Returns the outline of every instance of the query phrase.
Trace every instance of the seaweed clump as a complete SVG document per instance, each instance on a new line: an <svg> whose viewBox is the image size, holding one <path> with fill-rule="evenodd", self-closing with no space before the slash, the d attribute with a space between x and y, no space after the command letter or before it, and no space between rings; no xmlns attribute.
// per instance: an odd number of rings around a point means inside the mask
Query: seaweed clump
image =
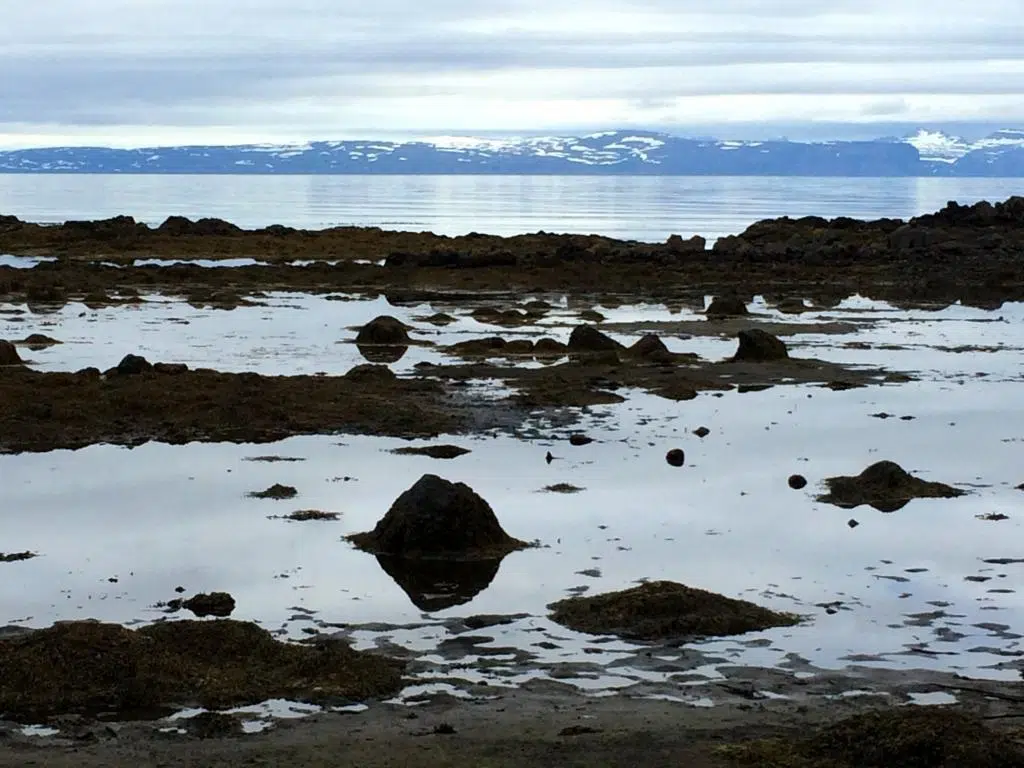
<svg viewBox="0 0 1024 768"><path fill-rule="evenodd" d="M760 768L1018 768L1024 765L1024 749L1007 736L992 730L977 718L944 708L907 706L891 710L881 710L854 716L824 727L810 737L803 739L770 739L723 747L718 752L735 764Z"/></svg>
<svg viewBox="0 0 1024 768"><path fill-rule="evenodd" d="M185 620L158 623L134 630L114 624L89 621L61 622L48 628L0 641L0 719L30 722L65 713L164 712L193 705L215 710L280 698L318 703L356 700L392 694L401 688L401 662L354 650L340 641L325 640L314 645L282 643L254 623L229 620L199 621Z"/></svg>
<svg viewBox="0 0 1024 768"><path fill-rule="evenodd" d="M818 497L818 501L833 504L842 508L853 508L866 504L887 513L899 509L915 498L951 498L961 496L965 492L942 483L926 481L911 475L893 461L882 461L869 466L859 476L838 476L825 480L830 493Z"/></svg>
<svg viewBox="0 0 1024 768"><path fill-rule="evenodd" d="M647 640L684 639L735 635L769 628L796 625L801 619L798 615L772 611L747 601L735 599L711 592L668 581L649 582L627 590L586 597L572 597L549 605L552 620L574 630L591 634L610 634L632 639Z"/></svg>

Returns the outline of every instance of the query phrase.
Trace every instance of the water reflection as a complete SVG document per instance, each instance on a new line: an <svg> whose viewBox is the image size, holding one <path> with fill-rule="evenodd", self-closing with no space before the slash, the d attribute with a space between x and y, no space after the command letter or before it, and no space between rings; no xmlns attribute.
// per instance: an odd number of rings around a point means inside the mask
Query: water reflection
<svg viewBox="0 0 1024 768"><path fill-rule="evenodd" d="M427 612L439 611L469 602L489 586L497 574L503 558L488 560L458 561L434 559L411 559L379 554L376 558L381 567L407 595L416 607Z"/></svg>
<svg viewBox="0 0 1024 768"><path fill-rule="evenodd" d="M379 345L357 344L357 347L360 353L367 361L377 364L389 364L399 361L409 350L409 345Z"/></svg>

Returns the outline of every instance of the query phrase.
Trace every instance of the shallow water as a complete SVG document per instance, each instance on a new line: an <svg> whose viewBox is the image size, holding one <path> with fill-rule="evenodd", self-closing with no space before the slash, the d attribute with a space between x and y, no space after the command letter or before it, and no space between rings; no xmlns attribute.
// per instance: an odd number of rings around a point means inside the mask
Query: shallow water
<svg viewBox="0 0 1024 768"><path fill-rule="evenodd" d="M673 695L698 706L704 695L675 674L706 682L734 665L837 670L855 664L874 667L955 670L971 676L1016 678L1024 604L1016 588L1023 564L988 564L985 559L1021 557L1020 441L1024 440L1024 394L1020 388L1022 305L1007 305L994 312L955 306L936 312L899 310L855 297L836 307L785 321L842 320L857 324L853 334L789 336L792 354L883 365L920 376L910 383L834 392L818 387L788 386L750 393L703 394L682 404L637 392L623 404L585 409L581 428L597 442L570 447L565 430L544 430L542 439L518 440L506 434L439 438L473 450L452 462L388 453L407 441L366 437L297 437L271 445L93 446L82 450L0 456L3 510L0 540L8 551L37 550L36 560L0 565L0 623L42 627L60 619L91 618L131 623L163 619L158 602L199 591L228 590L238 600L237 616L294 638L311 631L346 631L360 646L413 654L415 684L405 694L458 689L475 681L507 686L551 678L593 693L626 688L640 695ZM94 311L72 305L55 315L2 315L0 335L45 332L67 343L27 355L44 371L113 365L126 353L229 370L340 373L362 360L347 329L384 310L408 321L438 308L274 295L261 307L206 311L168 300ZM341 537L371 528L397 495L427 471L468 483L491 503L508 532L542 546L507 556L494 573L462 574L472 600L440 610L422 610L373 557L352 549ZM544 606L583 588L592 593L629 587L639 579L668 579L807 615L804 625L659 651L655 664L635 644L585 636L551 624ZM970 491L958 500L916 500L891 515L870 508L843 510L814 501L824 477L855 473L884 457L917 474ZM565 341L576 310L562 303L543 327L504 331L465 317L442 331L418 322L416 335L445 343L477 335L547 334ZM689 320L699 316L651 304L600 309L610 321ZM730 338L669 339L670 346L725 358L736 346ZM478 614L527 614L511 623L467 633L457 618ZM338 521L296 523L274 518L302 508L341 513ZM290 502L246 497L275 483L296 486L301 496ZM430 347L413 347L394 369L441 354ZM1000 348L994 353L953 353L935 349L960 344ZM670 468L663 456L673 446L687 450L686 467ZM785 478L798 471L812 482L803 492L789 489ZM586 489L569 495L541 491L558 482ZM250 458L270 455L303 459L268 463ZM755 302L756 317L784 317ZM1010 516L1005 522L978 519L994 511ZM712 431L703 441L690 434L699 425ZM868 342L868 350L842 348L849 341ZM878 348L897 339L901 349Z"/></svg>
<svg viewBox="0 0 1024 768"><path fill-rule="evenodd" d="M951 199L966 204L982 199L1001 200L1020 192L1019 179L885 178L447 176L284 176L90 175L0 174L0 211L29 221L50 222L102 218L126 214L156 226L170 215L223 218L247 228L281 224L305 228L358 225L456 235L473 231L506 236L537 231L595 233L627 239L662 241L671 234L700 234L710 239L739 232L759 219L789 216L911 217L940 209Z"/></svg>

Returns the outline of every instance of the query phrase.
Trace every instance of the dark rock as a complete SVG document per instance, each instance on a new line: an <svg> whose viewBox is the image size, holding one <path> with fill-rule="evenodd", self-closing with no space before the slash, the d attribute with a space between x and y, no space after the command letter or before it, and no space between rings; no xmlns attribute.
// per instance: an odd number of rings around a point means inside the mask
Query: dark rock
<svg viewBox="0 0 1024 768"><path fill-rule="evenodd" d="M669 450L666 455L666 459L667 463L674 467L682 467L685 463L685 454L683 450L678 448Z"/></svg>
<svg viewBox="0 0 1024 768"><path fill-rule="evenodd" d="M370 383L377 382L393 382L397 378L396 374L385 365L367 364L361 364L355 366L344 374L344 377L351 380Z"/></svg>
<svg viewBox="0 0 1024 768"><path fill-rule="evenodd" d="M7 563L23 561L37 557L37 554L29 551L22 551L24 552L8 553L0 552L0 563Z"/></svg>
<svg viewBox="0 0 1024 768"><path fill-rule="evenodd" d="M787 314L800 314L810 310L811 308L806 306L802 299L784 299L776 304L776 308L781 312Z"/></svg>
<svg viewBox="0 0 1024 768"><path fill-rule="evenodd" d="M503 338L495 336L468 340L451 345L446 351L464 357L485 357L497 354L504 354L509 343Z"/></svg>
<svg viewBox="0 0 1024 768"><path fill-rule="evenodd" d="M152 365L144 357L132 354L128 354L123 358L112 372L121 375L138 375L152 370Z"/></svg>
<svg viewBox="0 0 1024 768"><path fill-rule="evenodd" d="M58 340L42 334L34 333L25 338L22 343L30 349L34 351L38 351L54 345L63 343ZM2 353L0 353L0 358L2 358Z"/></svg>
<svg viewBox="0 0 1024 768"><path fill-rule="evenodd" d="M282 500L295 498L298 494L297 488L276 483L263 491L255 492L251 492L247 495L252 498Z"/></svg>
<svg viewBox="0 0 1024 768"><path fill-rule="evenodd" d="M668 361L672 359L672 355L661 339L652 333L644 336L632 345L628 350L629 355L635 357L655 362L664 361Z"/></svg>
<svg viewBox="0 0 1024 768"><path fill-rule="evenodd" d="M702 254L705 252L707 243L705 238L699 235L695 235L688 239L683 238L677 234L672 234L667 239L665 244L667 249L673 253L682 254L686 253L697 254Z"/></svg>
<svg viewBox="0 0 1024 768"><path fill-rule="evenodd" d="M224 713L206 711L180 722L189 734L201 739L220 738L243 735L243 728L240 719L235 716Z"/></svg>
<svg viewBox="0 0 1024 768"><path fill-rule="evenodd" d="M416 455L425 456L436 459L453 459L463 455L468 454L471 450L452 445L432 445L434 446L411 447L403 447L391 450L391 453L399 455Z"/></svg>
<svg viewBox="0 0 1024 768"><path fill-rule="evenodd" d="M693 434L700 438L704 438L710 434L710 430L707 428L702 426L695 430L694 430Z"/></svg>
<svg viewBox="0 0 1024 768"><path fill-rule="evenodd" d="M574 434L569 437L569 443L574 446L583 446L592 443L594 439L582 434Z"/></svg>
<svg viewBox="0 0 1024 768"><path fill-rule="evenodd" d="M502 528L490 505L467 485L448 481L437 476L428 474L422 477L398 498L372 531L347 537L358 548L377 554L386 554L409 558L494 559L529 545L509 536Z"/></svg>
<svg viewBox="0 0 1024 768"><path fill-rule="evenodd" d="M199 617L211 616L220 617L227 617L234 611L236 604L234 599L230 594L223 592L214 592L210 593L200 593L187 600L183 601L181 605Z"/></svg>
<svg viewBox="0 0 1024 768"><path fill-rule="evenodd" d="M612 634L631 639L656 640L727 636L775 627L791 626L799 622L799 616L775 612L748 602L666 581L658 581L644 584L627 590L589 597L573 597L549 605L552 620L577 631L593 634Z"/></svg>
<svg viewBox="0 0 1024 768"><path fill-rule="evenodd" d="M536 356L563 356L568 350L566 345L549 338L541 338L534 344L533 353Z"/></svg>
<svg viewBox="0 0 1024 768"><path fill-rule="evenodd" d="M362 327L357 334L356 343L368 345L408 345L410 341L407 326L396 318L387 315L383 315L375 318Z"/></svg>
<svg viewBox="0 0 1024 768"><path fill-rule="evenodd" d="M705 311L706 317L726 317L748 315L747 305L741 298L733 296L723 296L721 297L715 297Z"/></svg>
<svg viewBox="0 0 1024 768"><path fill-rule="evenodd" d="M805 477L799 474L793 474L788 479L788 484L791 489L798 490L802 489L807 486L807 481Z"/></svg>
<svg viewBox="0 0 1024 768"><path fill-rule="evenodd" d="M344 699L357 700L389 695L402 689L401 664L385 657L357 652L341 641L325 641L314 646L281 642L253 623L222 619L210 621L163 621L133 630L119 625L87 621L62 622L21 637L4 640L0 660L0 709L6 719L29 723L43 722L54 715L77 712L108 712L116 715L142 711L171 714L187 702L212 710L252 704L276 698L314 702Z"/></svg>
<svg viewBox="0 0 1024 768"><path fill-rule="evenodd" d="M788 358L788 352L784 343L775 336L760 329L755 328L741 331L738 334L739 345L737 351L732 359L735 361L764 362Z"/></svg>
<svg viewBox="0 0 1024 768"><path fill-rule="evenodd" d="M865 504L872 506L881 511L893 511L900 508L914 498L951 498L961 496L964 492L942 483L925 481L911 475L896 463L889 461L881 461L870 466L857 476L840 476L827 479L829 493L818 497L819 501L830 503L843 508L853 508Z"/></svg>
<svg viewBox="0 0 1024 768"><path fill-rule="evenodd" d="M6 340L0 339L0 366L22 366L23 362L14 344Z"/></svg>
<svg viewBox="0 0 1024 768"><path fill-rule="evenodd" d="M579 325L572 330L568 344L568 351L573 352L615 352L623 349L622 345L592 326L586 325Z"/></svg>
<svg viewBox="0 0 1024 768"><path fill-rule="evenodd" d="M579 315L580 319L590 323L599 323L606 320L606 316L594 309L587 309L580 312Z"/></svg>
<svg viewBox="0 0 1024 768"><path fill-rule="evenodd" d="M847 523L848 527L852 529L856 528L860 525L859 521L856 520L851 518Z"/></svg>
<svg viewBox="0 0 1024 768"><path fill-rule="evenodd" d="M186 364L176 363L168 363L158 362L152 365L152 370L156 373L168 375L179 375L188 372L188 367Z"/></svg>

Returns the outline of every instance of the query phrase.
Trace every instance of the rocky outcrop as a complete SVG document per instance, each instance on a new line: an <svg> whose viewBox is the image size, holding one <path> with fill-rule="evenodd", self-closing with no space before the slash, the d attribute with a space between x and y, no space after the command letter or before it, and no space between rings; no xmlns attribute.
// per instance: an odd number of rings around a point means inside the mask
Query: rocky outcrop
<svg viewBox="0 0 1024 768"><path fill-rule="evenodd" d="M218 617L228 617L234 611L236 604L234 598L227 592L213 592L211 593L201 593L181 603L183 607L199 617L213 616Z"/></svg>
<svg viewBox="0 0 1024 768"><path fill-rule="evenodd" d="M705 315L709 318L719 318L741 316L748 314L746 303L741 298L734 296L723 296L714 298L705 311Z"/></svg>
<svg viewBox="0 0 1024 768"><path fill-rule="evenodd" d="M818 497L819 501L845 508L854 508L861 505L869 505L884 512L895 511L916 498L951 498L961 496L965 492L942 483L926 481L916 478L893 461L880 461L866 468L860 475L831 477L826 480L829 492Z"/></svg>
<svg viewBox="0 0 1024 768"><path fill-rule="evenodd" d="M0 339L0 366L22 366L23 362L14 344L6 340Z"/></svg>
<svg viewBox="0 0 1024 768"><path fill-rule="evenodd" d="M513 538L504 531L490 505L467 485L449 481L428 473L399 496L373 530L347 537L358 548L377 554L411 558L493 559L528 545Z"/></svg>
<svg viewBox="0 0 1024 768"><path fill-rule="evenodd" d="M609 634L636 640L683 640L734 635L776 627L796 625L800 619L796 615L772 611L749 602L667 581L660 581L643 584L627 590L588 597L573 597L549 605L552 620L576 631L592 634Z"/></svg>
<svg viewBox="0 0 1024 768"><path fill-rule="evenodd" d="M388 315L383 315L375 318L363 326L357 333L356 343L362 345L403 345L408 346L410 342L407 326L396 318Z"/></svg>
<svg viewBox="0 0 1024 768"><path fill-rule="evenodd" d="M574 353L616 352L624 349L623 345L613 339L592 326L588 325L579 325L572 330L568 344L568 351Z"/></svg>
<svg viewBox="0 0 1024 768"><path fill-rule="evenodd" d="M741 331L737 335L739 344L737 350L732 360L738 362L766 362L784 359L788 359L788 352L784 343L774 335L760 329L755 328Z"/></svg>

